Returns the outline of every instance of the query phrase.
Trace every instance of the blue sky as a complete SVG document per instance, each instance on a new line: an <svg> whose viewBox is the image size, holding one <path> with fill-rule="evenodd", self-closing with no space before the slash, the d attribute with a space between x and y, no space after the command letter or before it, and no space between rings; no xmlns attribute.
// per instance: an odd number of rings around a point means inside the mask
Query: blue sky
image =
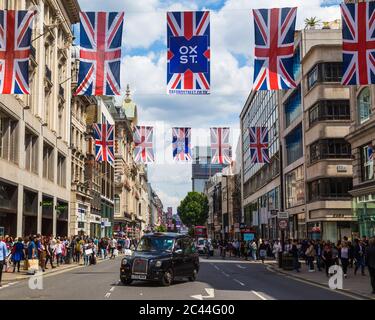
<svg viewBox="0 0 375 320"><path fill-rule="evenodd" d="M130 86L139 110L140 124L154 125L157 131L157 162L149 167L149 179L163 201L164 205L176 208L181 200L191 188L191 165L176 165L170 162L171 147L167 144L170 139L168 129L173 126L191 126L193 134L193 145L208 145L209 126L228 126L232 127L234 150L237 142L239 123L239 116L252 86L253 58L253 23L251 13L252 8L298 6L297 28L303 27L303 20L313 14L323 21L330 21L340 17L339 9L334 0L210 0L184 0L180 1L160 0L107 0L79 0L82 11L125 11L125 23L123 41L122 76L122 87ZM166 96L166 11L201 10L211 10L211 84L212 94L208 96Z"/></svg>

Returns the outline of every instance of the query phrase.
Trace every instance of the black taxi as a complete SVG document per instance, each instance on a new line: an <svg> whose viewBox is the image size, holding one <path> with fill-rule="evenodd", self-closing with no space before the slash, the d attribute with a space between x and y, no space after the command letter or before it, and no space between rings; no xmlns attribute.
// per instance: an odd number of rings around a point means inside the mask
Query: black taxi
<svg viewBox="0 0 375 320"><path fill-rule="evenodd" d="M123 284L130 285L133 280L158 281L164 286L169 286L177 278L187 278L191 281L195 281L199 268L199 256L196 250L193 239L189 236L175 233L149 233L142 237L136 249L131 256L127 256L121 260L120 274L120 278Z"/></svg>

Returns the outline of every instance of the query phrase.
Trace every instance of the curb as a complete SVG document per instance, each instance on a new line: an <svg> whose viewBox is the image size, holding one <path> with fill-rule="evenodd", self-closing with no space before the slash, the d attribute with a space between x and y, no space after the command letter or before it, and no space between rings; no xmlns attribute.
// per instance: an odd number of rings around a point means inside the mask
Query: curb
<svg viewBox="0 0 375 320"><path fill-rule="evenodd" d="M271 265L269 265L270 268L279 273L293 277L316 285L322 286L325 285L321 283L316 281L304 278L305 277L298 276L294 274L286 272L279 268ZM336 289L337 291L341 293L348 294L355 296L362 299L369 300L375 300L375 297L373 297L369 295L361 294L353 291L341 289Z"/></svg>
<svg viewBox="0 0 375 320"><path fill-rule="evenodd" d="M57 268L53 269L55 271L46 272L48 273L42 273L46 276L52 276L55 274L60 274L66 271L86 267L83 265L78 265L73 262L69 267L66 267L62 269ZM2 281L2 285L5 285L11 283L29 279L30 275L25 274L27 275L20 275L13 279L8 280L4 279ZM103 262L107 261L111 261L110 259L107 259L103 260L98 260L96 264L97 265ZM117 259L122 257L126 255L120 253L117 257ZM3 275L5 274L7 273L3 273Z"/></svg>

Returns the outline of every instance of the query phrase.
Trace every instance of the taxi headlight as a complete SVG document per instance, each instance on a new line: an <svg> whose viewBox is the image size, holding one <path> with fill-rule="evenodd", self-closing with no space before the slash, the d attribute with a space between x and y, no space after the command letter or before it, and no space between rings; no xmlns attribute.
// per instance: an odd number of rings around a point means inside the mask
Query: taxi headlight
<svg viewBox="0 0 375 320"><path fill-rule="evenodd" d="M158 260L157 262L156 260L155 266L157 267L161 267L162 265L162 261Z"/></svg>
<svg viewBox="0 0 375 320"><path fill-rule="evenodd" d="M125 265L129 262L127 260L125 257L122 261L122 264Z"/></svg>

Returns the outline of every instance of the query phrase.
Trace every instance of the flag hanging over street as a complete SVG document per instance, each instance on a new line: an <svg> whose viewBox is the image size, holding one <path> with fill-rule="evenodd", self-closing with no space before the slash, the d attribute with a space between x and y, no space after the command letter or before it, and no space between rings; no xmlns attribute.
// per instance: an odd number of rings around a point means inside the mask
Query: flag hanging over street
<svg viewBox="0 0 375 320"><path fill-rule="evenodd" d="M134 130L134 140L135 144L134 157L135 162L139 163L143 163L154 162L153 139L153 127L145 126L136 126Z"/></svg>
<svg viewBox="0 0 375 320"><path fill-rule="evenodd" d="M343 40L343 70L342 85L362 85L375 84L375 2L362 2L360 3L341 3L341 11L343 24L342 28Z"/></svg>
<svg viewBox="0 0 375 320"><path fill-rule="evenodd" d="M29 61L33 20L36 13L33 11L0 10L0 94L30 94L29 83Z"/></svg>
<svg viewBox="0 0 375 320"><path fill-rule="evenodd" d="M268 129L265 127L249 127L250 141L250 153L251 163L270 163L269 152Z"/></svg>
<svg viewBox="0 0 375 320"><path fill-rule="evenodd" d="M210 128L211 144L211 160L212 164L229 164L232 162L231 155L232 152L230 142L230 128Z"/></svg>
<svg viewBox="0 0 375 320"><path fill-rule="evenodd" d="M196 12L167 12L167 30L168 48L167 57L168 61L167 70L168 94L188 94L197 95L210 93L210 13L207 11L198 11Z"/></svg>
<svg viewBox="0 0 375 320"><path fill-rule="evenodd" d="M114 163L114 125L110 125L108 122L105 124L96 124L98 123L93 124L95 144L95 149L96 161L101 162L109 162L112 166Z"/></svg>
<svg viewBox="0 0 375 320"><path fill-rule="evenodd" d="M374 156L373 147L371 144L369 144L367 149L367 153L368 161L372 161L374 160Z"/></svg>
<svg viewBox="0 0 375 320"><path fill-rule="evenodd" d="M191 161L192 159L191 144L191 128L178 128L174 127L176 128L172 128L172 131L173 157L175 161Z"/></svg>
<svg viewBox="0 0 375 320"><path fill-rule="evenodd" d="M294 36L295 30L297 8L292 8L253 9L255 36L255 50L254 79L253 90L283 90L297 87L295 81L293 74Z"/></svg>
<svg viewBox="0 0 375 320"><path fill-rule="evenodd" d="M76 95L86 95L99 96L104 95L109 96L120 95L120 81L121 55L122 37L124 16L124 12L80 12L80 60L78 80L78 87L76 91Z"/></svg>

